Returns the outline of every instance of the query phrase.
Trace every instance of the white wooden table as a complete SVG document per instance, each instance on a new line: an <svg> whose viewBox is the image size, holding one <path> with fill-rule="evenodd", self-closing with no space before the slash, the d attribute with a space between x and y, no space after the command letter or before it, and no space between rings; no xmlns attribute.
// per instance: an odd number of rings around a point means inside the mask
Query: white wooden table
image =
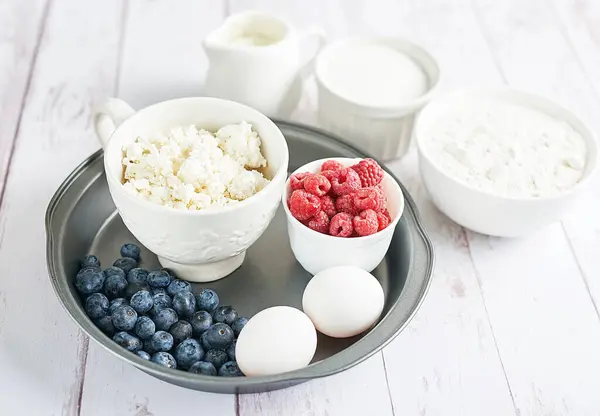
<svg viewBox="0 0 600 416"><path fill-rule="evenodd" d="M443 65L443 90L476 84L506 84L553 98L574 109L600 132L600 2L596 0L335 0L323 1L247 0L0 0L0 415L329 415L482 415L600 415L600 189L596 183L583 202L562 221L526 238L509 240L485 237L462 229L434 209L419 179L414 153L390 166L411 190L437 249L437 265L430 291L415 319L388 347L363 364L341 374L272 393L240 396L201 393L168 385L125 365L89 341L75 326L56 300L46 272L43 216L50 197L69 172L98 147L90 122L91 107L108 96L119 96L137 108L168 98L200 94L207 63L201 49L200 40L229 14L251 8L280 13L299 27L320 24L332 38L363 33L406 36L430 49ZM315 89L309 85L293 120L314 124Z"/></svg>

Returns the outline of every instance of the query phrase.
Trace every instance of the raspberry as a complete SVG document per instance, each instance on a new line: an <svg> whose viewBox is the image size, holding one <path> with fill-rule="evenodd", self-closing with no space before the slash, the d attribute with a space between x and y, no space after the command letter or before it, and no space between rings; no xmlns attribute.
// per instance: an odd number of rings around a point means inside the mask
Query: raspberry
<svg viewBox="0 0 600 416"><path fill-rule="evenodd" d="M304 189L304 181L307 177L311 175L309 172L301 172L303 173L298 173L291 176L290 179L290 185L292 190Z"/></svg>
<svg viewBox="0 0 600 416"><path fill-rule="evenodd" d="M309 176L304 179L304 189L314 195L321 196L325 195L331 188L331 184L328 179L324 176L319 174L314 174Z"/></svg>
<svg viewBox="0 0 600 416"><path fill-rule="evenodd" d="M390 221L389 217L384 213L381 212L377 212L378 227L377 231L380 231L384 229L389 225Z"/></svg>
<svg viewBox="0 0 600 416"><path fill-rule="evenodd" d="M350 237L353 232L353 226L352 215L345 213L338 213L331 219L330 223L329 234L333 236L344 237Z"/></svg>
<svg viewBox="0 0 600 416"><path fill-rule="evenodd" d="M344 168L344 167L340 162L333 160L328 160L323 163L321 167L321 171L331 170L332 171L338 171Z"/></svg>
<svg viewBox="0 0 600 416"><path fill-rule="evenodd" d="M328 179L330 183L336 178L338 177L338 173L336 171L330 170L322 170L320 174Z"/></svg>
<svg viewBox="0 0 600 416"><path fill-rule="evenodd" d="M357 164L350 168L357 172L359 176L361 181L362 187L369 187L374 186L378 184L382 181L384 174L383 169L379 166L377 162L372 159L368 158L362 160Z"/></svg>
<svg viewBox="0 0 600 416"><path fill-rule="evenodd" d="M320 197L321 206L321 210L325 212L328 216L330 218L334 216L337 212L336 205L334 200L331 196L327 195Z"/></svg>
<svg viewBox="0 0 600 416"><path fill-rule="evenodd" d="M335 194L339 196L345 195L353 192L361 187L361 180L357 172L349 168L345 168L336 172L337 176L331 180L332 189Z"/></svg>
<svg viewBox="0 0 600 416"><path fill-rule="evenodd" d="M377 215L375 211L370 209L366 210L362 211L359 215L354 217L352 223L355 230L359 236L365 236L373 234L377 232L379 227Z"/></svg>
<svg viewBox="0 0 600 416"><path fill-rule="evenodd" d="M324 211L320 211L311 218L308 223L308 227L318 232L326 234L329 232L329 223L330 223L328 215Z"/></svg>
<svg viewBox="0 0 600 416"><path fill-rule="evenodd" d="M307 220L317 213L320 209L320 199L316 196L309 193L303 190L295 190L289 200L289 208L292 216L301 221Z"/></svg>
<svg viewBox="0 0 600 416"><path fill-rule="evenodd" d="M354 216L359 214L361 210L356 207L354 203L353 194L349 194L338 197L335 203L336 208L338 212L344 212Z"/></svg>
<svg viewBox="0 0 600 416"><path fill-rule="evenodd" d="M385 197L381 191L381 190L375 187L369 188L362 188L358 190L352 194L353 198L354 205L360 210L372 209L377 212L382 211L385 207Z"/></svg>

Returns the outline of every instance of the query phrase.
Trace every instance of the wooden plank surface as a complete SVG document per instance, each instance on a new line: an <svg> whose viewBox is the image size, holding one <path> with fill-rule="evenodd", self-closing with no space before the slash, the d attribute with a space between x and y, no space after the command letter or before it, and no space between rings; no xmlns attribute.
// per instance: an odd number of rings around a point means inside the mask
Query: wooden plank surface
<svg viewBox="0 0 600 416"><path fill-rule="evenodd" d="M159 0L130 0L127 4L124 22L118 90L110 94L124 99L137 109L156 102L177 97L198 95L207 63L201 49L200 40L211 30L218 26L223 16L223 7L217 2L210 0L179 0L176 8L171 1ZM82 402L82 414L89 415L168 415L197 409L198 413L228 416L235 414L235 396L204 393L173 386L145 374L111 356L95 343L90 343Z"/></svg>
<svg viewBox="0 0 600 416"><path fill-rule="evenodd" d="M570 242L559 222L523 239L495 239L469 233L472 254L495 335L517 408L523 414L599 414L600 398L595 394L597 374L600 370L600 330L598 316L583 278L581 265L573 255ZM567 38L557 23L557 16L545 0L507 1L477 0L473 6L500 73L509 85L555 99L587 118L598 108L590 89L590 83L580 66ZM579 217L576 228L589 226L584 213L576 210L569 214ZM589 277L599 279L598 269L587 269ZM592 203L597 208L599 199Z"/></svg>
<svg viewBox="0 0 600 416"><path fill-rule="evenodd" d="M0 215L1 232L0 253L0 349L1 384L0 399L1 415L78 415L79 411L87 354L87 340L67 316L54 295L48 276L45 261L45 239L43 219L47 203L56 189L73 168L98 147L90 127L90 104L93 99L105 96L113 91L120 29L121 2L117 0L89 3L76 0L56 0L51 3L31 78ZM14 2L22 5L30 2Z"/></svg>
<svg viewBox="0 0 600 416"><path fill-rule="evenodd" d="M522 239L495 239L462 230L433 207L420 180L414 149L405 159L390 164L414 197L436 246L437 264L430 294L410 326L381 353L345 373L272 393L236 396L204 394L170 386L127 366L86 340L62 311L49 286L44 260L43 214L48 200L62 179L87 155L98 147L90 125L91 105L115 94L137 108L165 99L200 94L207 64L200 40L229 14L248 9L260 9L280 14L300 29L316 24L324 27L332 39L350 35L378 34L409 37L433 51L443 69L443 91L470 85L509 85L554 98L575 110L598 132L600 124L600 8L594 0L468 1L326 0L317 6L277 0L143 0L88 2L69 0L3 1L0 10L0 196L0 284L0 414L74 414L159 415L189 412L222 415L510 415L600 415L596 378L600 368L600 323L597 310L600 305L600 188L596 182L589 193L563 221ZM316 86L309 82L293 120L315 124ZM41 343L39 327L48 328Z"/></svg>
<svg viewBox="0 0 600 416"><path fill-rule="evenodd" d="M32 70L43 30L44 24L48 9L46 0L33 0L25 2L8 1L0 2L0 112L2 119L0 123L0 203L2 200L3 190L13 151L13 146L20 120L26 95L30 87Z"/></svg>

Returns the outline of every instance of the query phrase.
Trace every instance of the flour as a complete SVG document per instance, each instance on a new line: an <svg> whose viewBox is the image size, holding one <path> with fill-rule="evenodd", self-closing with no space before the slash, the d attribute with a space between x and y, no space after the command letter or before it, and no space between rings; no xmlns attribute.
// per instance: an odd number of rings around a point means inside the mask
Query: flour
<svg viewBox="0 0 600 416"><path fill-rule="evenodd" d="M349 100L362 105L373 106L395 106L409 103L426 92L428 88L428 82L427 77L421 67L405 54L387 45L364 42L366 43L340 45L333 50L320 76L324 84L335 93Z"/></svg>
<svg viewBox="0 0 600 416"><path fill-rule="evenodd" d="M487 193L510 197L541 197L561 194L576 185L582 177L585 165L586 145L581 135L567 122L553 118L539 111L525 107L491 100L472 102L463 105L439 117L431 128L423 135L422 145L425 152L442 171L457 180Z"/></svg>

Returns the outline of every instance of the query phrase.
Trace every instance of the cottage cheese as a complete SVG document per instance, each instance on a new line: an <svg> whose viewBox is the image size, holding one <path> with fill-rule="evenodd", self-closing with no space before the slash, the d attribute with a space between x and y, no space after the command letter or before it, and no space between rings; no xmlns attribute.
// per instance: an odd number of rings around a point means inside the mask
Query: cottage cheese
<svg viewBox="0 0 600 416"><path fill-rule="evenodd" d="M463 105L440 117L424 137L422 145L434 164L450 176L472 187L492 194L510 197L542 197L560 194L573 187L582 178L586 156L586 146L583 138L570 124L530 108L496 101L480 101Z"/></svg>
<svg viewBox="0 0 600 416"><path fill-rule="evenodd" d="M180 209L199 210L211 207L223 207L235 204L250 197L265 187L269 181L257 169L267 166L267 162L260 150L261 140L250 124L242 122L238 124L225 126L214 133L192 126L174 128L166 135L140 136L132 143L123 148L124 181L123 185L126 190L154 203Z"/></svg>

